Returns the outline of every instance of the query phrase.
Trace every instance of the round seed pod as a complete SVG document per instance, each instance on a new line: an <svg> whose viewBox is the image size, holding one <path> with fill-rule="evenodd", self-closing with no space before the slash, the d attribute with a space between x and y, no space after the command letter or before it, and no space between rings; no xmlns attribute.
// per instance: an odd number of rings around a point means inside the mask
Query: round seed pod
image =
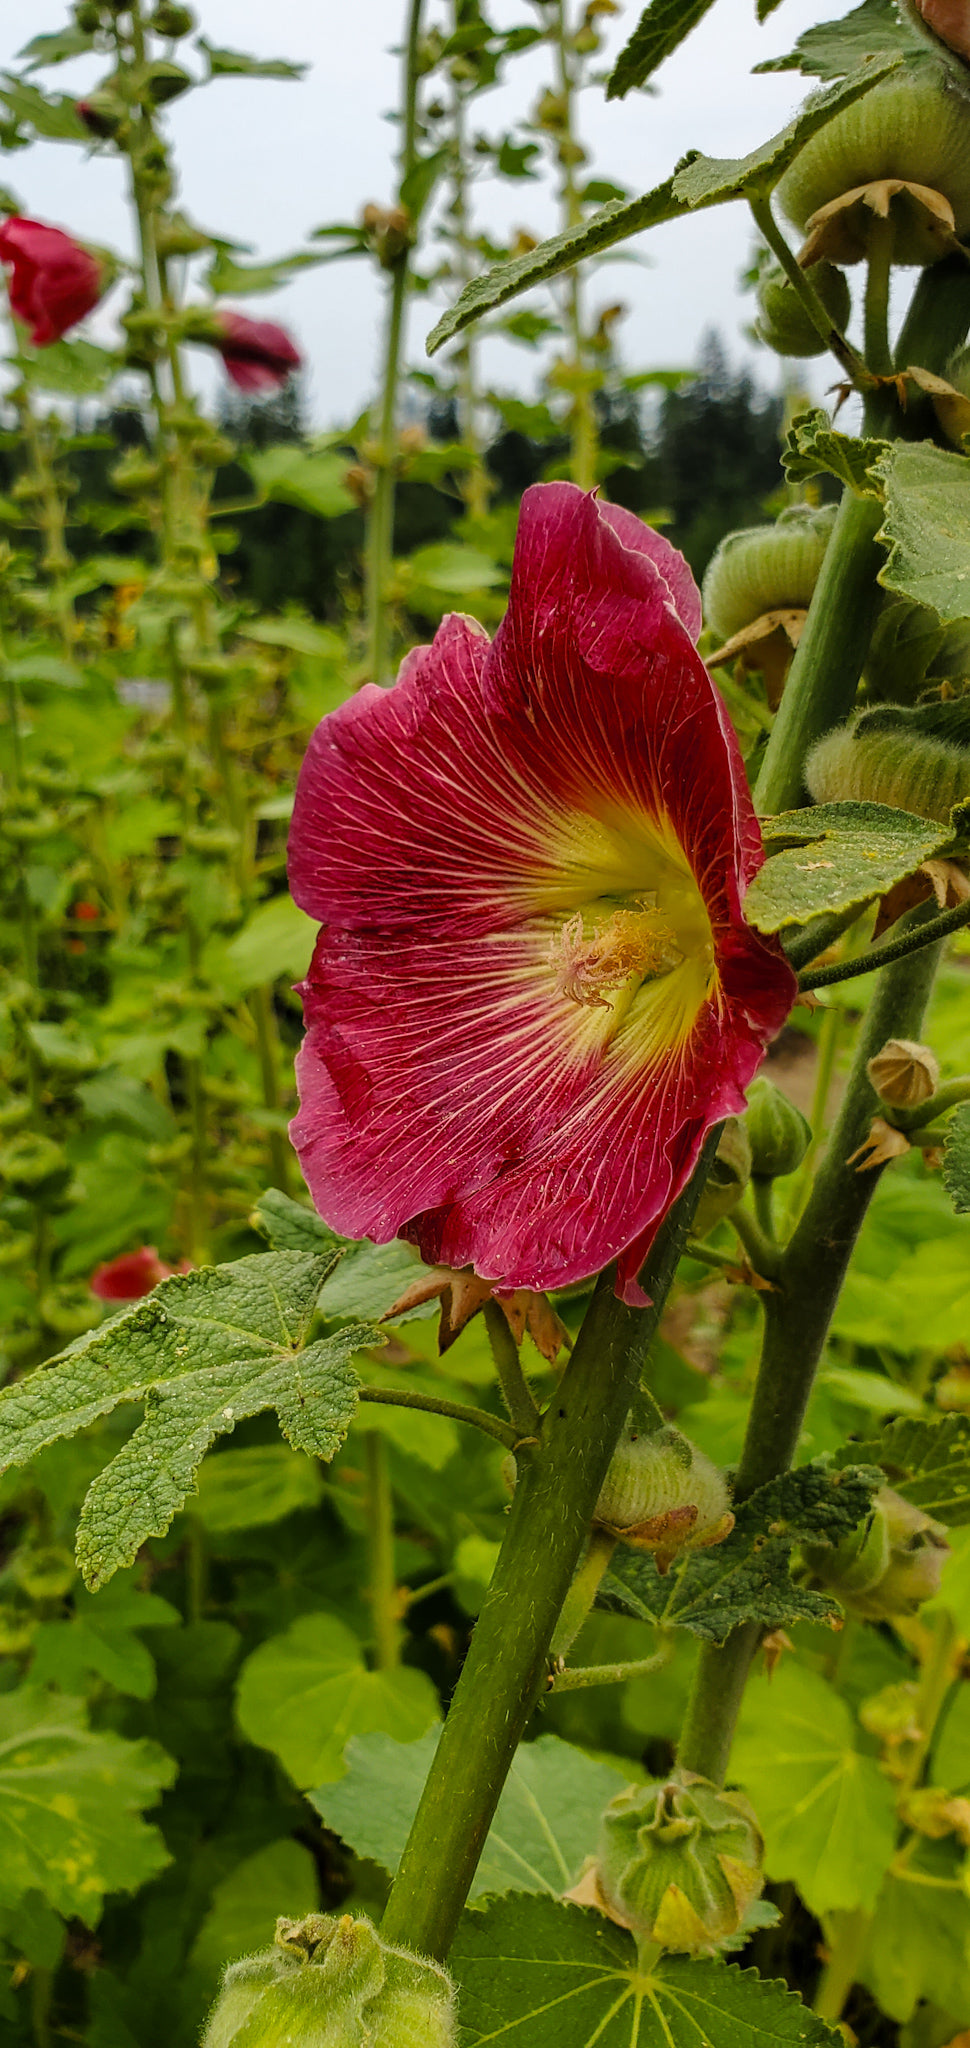
<svg viewBox="0 0 970 2048"><path fill-rule="evenodd" d="M867 1062L867 1072L872 1085L882 1101L893 1107L911 1108L920 1106L931 1099L939 1085L940 1073L939 1064L930 1048L910 1040L894 1038L887 1041L878 1054Z"/></svg>
<svg viewBox="0 0 970 2048"><path fill-rule="evenodd" d="M954 806L970 795L970 697L912 707L885 705L860 714L819 741L807 757L805 773L807 786L816 803L844 800L877 802L946 824Z"/></svg>
<svg viewBox="0 0 970 2048"><path fill-rule="evenodd" d="M736 1933L763 1884L763 1844L752 1807L742 1794L721 1792L707 1779L687 1771L674 1771L667 1779L627 1788L611 1801L603 1817L596 1859L596 1877L601 1897L611 1916L630 1929L640 1942L657 1942L664 1948L696 1954L714 1952L720 1942Z"/></svg>
<svg viewBox="0 0 970 2048"><path fill-rule="evenodd" d="M841 197L886 180L901 180L942 196L952 210L956 237L970 233L970 99L954 87L945 67L929 57L886 80L837 115L808 140L780 181L777 196L791 224L804 233L816 213ZM929 230L917 207L894 204L897 233L893 259L900 264L926 264L944 253L945 243ZM861 245L855 256L840 255L840 260L857 260L866 252Z"/></svg>
<svg viewBox="0 0 970 2048"><path fill-rule="evenodd" d="M738 531L724 537L711 560L704 578L702 591L705 621L725 641L768 611L786 608L804 608L810 601L826 549L835 514L834 506L785 513L773 524Z"/></svg>
<svg viewBox="0 0 970 2048"><path fill-rule="evenodd" d="M758 337L778 354L787 357L807 358L824 354L828 345L812 322L802 302L780 265L773 265L760 278L758 286L759 315L755 325ZM851 292L843 270L825 261L820 261L807 273L835 327L844 332L851 313Z"/></svg>

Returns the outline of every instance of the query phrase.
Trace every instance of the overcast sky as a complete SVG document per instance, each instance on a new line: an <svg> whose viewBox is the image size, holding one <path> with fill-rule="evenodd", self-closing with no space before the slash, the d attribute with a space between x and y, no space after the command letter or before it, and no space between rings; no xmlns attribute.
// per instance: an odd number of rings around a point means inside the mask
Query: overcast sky
<svg viewBox="0 0 970 2048"><path fill-rule="evenodd" d="M200 0L201 27L212 42L310 63L303 83L223 79L173 105L169 114L186 208L204 227L251 244L264 258L294 249L317 224L356 217L365 201L390 198L395 130L384 116L397 99L403 0L226 0ZM794 72L751 77L752 64L788 50L802 29L829 12L824 0L786 0L759 29L752 0L718 0L703 23L658 74L659 94L607 104L599 87L584 94L579 117L593 172L641 193L662 180L689 147L723 157L744 154L785 124L803 94L804 82ZM777 382L777 360L750 347L741 333L753 307L736 289L752 241L747 211L737 203L653 231L630 245L651 258L648 269L627 262L600 269L591 289L592 306L621 300L630 310L618 336L624 363L632 369L690 364L705 326L718 325L734 358L752 360L763 383ZM304 273L272 298L240 301L248 314L282 320L305 352L312 417L322 427L353 417L373 392L380 325L380 283L368 262L358 259ZM130 239L118 160L65 145L41 144L5 159L0 175L28 213L127 250ZM475 190L475 220L485 231L520 225L541 236L558 227L553 191L536 184L481 180ZM550 52L542 47L509 63L507 84L476 102L475 125L495 136L532 105L549 76ZM5 0L0 13L0 63L8 66L31 35L63 25L67 9L33 0ZM528 393L536 372L531 357L508 342L490 342L485 371L496 384ZM98 72L85 59L45 74L52 87L80 94ZM411 362L422 363L424 337L441 307L421 301L410 312ZM502 24L537 20L529 0L494 0L490 11ZM639 13L628 5L608 25L608 51L621 47ZM817 391L831 380L825 360L810 375ZM446 18L442 0L427 0L428 21ZM199 380L206 382L211 366L197 354Z"/></svg>

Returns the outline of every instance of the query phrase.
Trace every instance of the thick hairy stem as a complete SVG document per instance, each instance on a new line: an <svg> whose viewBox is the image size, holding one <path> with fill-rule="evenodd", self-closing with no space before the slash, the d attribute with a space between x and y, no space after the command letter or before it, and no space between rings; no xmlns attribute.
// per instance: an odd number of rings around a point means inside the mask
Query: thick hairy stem
<svg viewBox="0 0 970 2048"><path fill-rule="evenodd" d="M397 400L404 322L409 282L409 251L406 247L393 263L386 326L373 496L368 513L365 559L369 673L372 680L382 685L390 681L390 641L387 597L393 548ZM422 0L410 0L404 67L404 123L401 160L402 186L416 161L419 36Z"/></svg>
<svg viewBox="0 0 970 2048"><path fill-rule="evenodd" d="M815 289L807 272L802 269L777 224L768 195L751 194L749 203L754 221L782 268L818 333L854 383L863 389L869 381L866 364L833 321Z"/></svg>
<svg viewBox="0 0 970 2048"><path fill-rule="evenodd" d="M547 1681L550 1643L572 1579L587 1540L590 1519L664 1303L716 1143L716 1132L707 1143L697 1175L663 1223L646 1265L642 1282L653 1300L649 1309L629 1309L614 1297L612 1271L600 1278L564 1376L544 1416L538 1445L531 1456L522 1456L507 1532L385 1914L384 1935L440 1959L447 1954L502 1789L526 1724Z"/></svg>
<svg viewBox="0 0 970 2048"><path fill-rule="evenodd" d="M796 1448L813 1383L848 1264L879 1176L877 1169L857 1173L846 1161L865 1139L878 1102L865 1068L890 1035L918 1038L939 955L939 947L927 947L896 962L882 974L860 1034L846 1093L808 1201L774 1278L777 1291L764 1296L764 1335L761 1360L735 1487L741 1500L788 1468ZM678 1753L681 1765L721 1782L726 1770L747 1673L761 1632L754 1624L735 1630L721 1649L703 1647ZM910 926L925 922L925 907L910 915Z"/></svg>

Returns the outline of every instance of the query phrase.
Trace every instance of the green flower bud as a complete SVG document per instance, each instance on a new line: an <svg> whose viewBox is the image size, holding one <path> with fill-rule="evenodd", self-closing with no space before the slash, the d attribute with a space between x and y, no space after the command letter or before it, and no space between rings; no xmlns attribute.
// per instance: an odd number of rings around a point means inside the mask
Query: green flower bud
<svg viewBox="0 0 970 2048"><path fill-rule="evenodd" d="M709 1954L737 1931L763 1885L763 1844L753 1809L741 1793L722 1793L704 1777L677 1770L667 1779L627 1788L613 1799L604 1813L596 1860L596 1875L602 1900L612 1917L631 1930L639 1942L655 1942L667 1949Z"/></svg>
<svg viewBox="0 0 970 2048"><path fill-rule="evenodd" d="M105 86L93 91L77 104L76 109L89 132L102 139L109 139L117 136L128 119L128 109L118 93Z"/></svg>
<svg viewBox="0 0 970 2048"><path fill-rule="evenodd" d="M875 86L871 92L837 114L808 140L778 184L778 194L784 211L797 230L804 232L821 210L846 197L861 201L863 189L894 179L941 197L952 211L955 235L963 238L970 230L970 99L954 89L943 66L928 59ZM899 264L925 264L937 260L948 245L932 215L911 193L897 193L889 199L896 228L894 259ZM846 263L865 256L869 221L876 217L863 203L853 205L843 245L825 252Z"/></svg>
<svg viewBox="0 0 970 2048"><path fill-rule="evenodd" d="M74 19L79 30L85 34L95 34L101 25L101 8L97 0L78 0L73 9Z"/></svg>
<svg viewBox="0 0 970 2048"><path fill-rule="evenodd" d="M750 1143L752 1174L765 1179L771 1179L795 1172L803 1160L811 1140L811 1128L801 1111L769 1080L763 1076L757 1078L748 1089L746 1109L743 1120Z"/></svg>
<svg viewBox="0 0 970 2048"><path fill-rule="evenodd" d="M773 265L761 275L758 284L759 317L755 324L758 337L781 356L805 358L824 354L827 344L811 320L805 307L780 265ZM811 268L809 279L836 328L844 332L851 313L851 293L844 271L822 260Z"/></svg>
<svg viewBox="0 0 970 2048"><path fill-rule="evenodd" d="M654 1552L659 1571L665 1572L680 1550L714 1546L729 1534L734 1522L726 1478L713 1462L673 1426L657 1428L653 1410L642 1397L633 1404L604 1481L593 1518L596 1524L636 1548Z"/></svg>
<svg viewBox="0 0 970 2048"><path fill-rule="evenodd" d="M0 1180L13 1193L35 1202L50 1202L62 1194L71 1177L71 1168L64 1149L54 1141L39 1133L23 1131L3 1146L0 1152Z"/></svg>
<svg viewBox="0 0 970 2048"><path fill-rule="evenodd" d="M693 1234L700 1239L735 1208L743 1193L751 1173L751 1147L743 1118L731 1117L726 1120L718 1144L717 1151L694 1217Z"/></svg>
<svg viewBox="0 0 970 2048"><path fill-rule="evenodd" d="M278 1921L275 1948L228 1966L219 1997L209 2016L201 2048L332 2048L455 2048L454 1994L447 1973L437 1964L385 1943L368 1920L313 1914L301 1922Z"/></svg>
<svg viewBox="0 0 970 2048"><path fill-rule="evenodd" d="M803 1557L815 1580L862 1618L880 1622L915 1616L922 1602L937 1593L949 1548L943 1527L888 1487L877 1492L869 1519L836 1547L804 1546Z"/></svg>
<svg viewBox="0 0 970 2048"><path fill-rule="evenodd" d="M196 25L196 19L190 7L176 4L176 0L160 0L148 23L149 28L159 35L171 39L179 39L191 34Z"/></svg>
<svg viewBox="0 0 970 2048"><path fill-rule="evenodd" d="M819 741L807 757L805 775L808 788L816 803L845 800L876 802L946 823L954 806L970 794L970 701L970 697L912 706L885 705L866 710Z"/></svg>
<svg viewBox="0 0 970 2048"><path fill-rule="evenodd" d="M101 1305L92 1295L88 1281L62 1283L46 1291L40 1301L40 1313L45 1326L56 1336L66 1342L97 1326L102 1319Z"/></svg>
<svg viewBox="0 0 970 2048"><path fill-rule="evenodd" d="M150 108L162 106L181 96L196 83L192 76L178 65L164 60L157 60L146 67L140 90L141 103Z"/></svg>
<svg viewBox="0 0 970 2048"><path fill-rule="evenodd" d="M9 1566L10 1575L18 1586L32 1599L40 1601L59 1600L65 1597L77 1578L77 1569L73 1555L68 1549L55 1545L28 1545L14 1554Z"/></svg>
<svg viewBox="0 0 970 2048"><path fill-rule="evenodd" d="M773 524L731 533L722 540L709 565L703 581L704 617L711 629L725 641L768 611L803 608L809 604L825 553L834 518L834 507L814 509L799 508L784 514Z"/></svg>

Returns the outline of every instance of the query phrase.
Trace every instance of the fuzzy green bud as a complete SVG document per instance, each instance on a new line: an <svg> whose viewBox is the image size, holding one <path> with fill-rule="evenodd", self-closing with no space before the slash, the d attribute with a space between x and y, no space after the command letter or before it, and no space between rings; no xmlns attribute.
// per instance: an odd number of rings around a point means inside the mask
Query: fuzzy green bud
<svg viewBox="0 0 970 2048"><path fill-rule="evenodd" d="M191 34L196 26L196 19L191 9L185 5L176 4L176 0L159 0L159 3L149 20L148 25L155 33L169 39L179 39Z"/></svg>
<svg viewBox="0 0 970 2048"><path fill-rule="evenodd" d="M158 60L148 65L141 83L140 94L143 105L150 108L162 106L181 96L193 86L195 81L189 73L176 64L163 60Z"/></svg>
<svg viewBox="0 0 970 2048"><path fill-rule="evenodd" d="M804 776L813 799L819 803L844 800L875 802L946 823L954 806L970 795L970 698L966 697L908 707L888 704L864 711L820 740L808 755Z"/></svg>
<svg viewBox="0 0 970 2048"><path fill-rule="evenodd" d="M727 1480L713 1462L673 1426L656 1427L655 1413L642 1396L634 1402L610 1464L593 1516L596 1524L636 1548L654 1552L659 1569L665 1572L680 1550L709 1547L723 1540L734 1526Z"/></svg>
<svg viewBox="0 0 970 2048"><path fill-rule="evenodd" d="M675 1771L667 1779L629 1787L614 1798L604 1813L596 1859L596 1876L602 1900L613 1918L629 1928L639 1942L656 1942L664 1948L696 1954L715 1952L719 1943L736 1933L763 1885L763 1844L753 1809L741 1793L722 1793L708 1780L691 1772Z"/></svg>
<svg viewBox="0 0 970 2048"><path fill-rule="evenodd" d="M805 306L780 265L770 265L758 280L759 316L755 324L759 339L781 356L804 358L822 355L829 345L813 323ZM843 334L851 314L851 293L844 271L822 260L811 268L810 281L834 326Z"/></svg>
<svg viewBox="0 0 970 2048"><path fill-rule="evenodd" d="M711 629L726 640L770 610L803 608L809 604L823 560L834 519L834 507L814 509L798 508L782 515L775 523L729 534L722 540L709 565L703 581L704 617Z"/></svg>
<svg viewBox="0 0 970 2048"><path fill-rule="evenodd" d="M385 1943L368 1920L315 1914L300 1922L278 1921L275 1948L228 1966L221 1993L209 2016L201 2048L304 2048L455 2048L454 1994L447 1973L437 1964Z"/></svg>
<svg viewBox="0 0 970 2048"><path fill-rule="evenodd" d="M815 1579L856 1614L872 1621L890 1621L914 1616L923 1602L937 1593L949 1548L943 1527L888 1487L877 1493L869 1519L834 1548L807 1545L802 1554Z"/></svg>
<svg viewBox="0 0 970 2048"><path fill-rule="evenodd" d="M951 211L956 237L970 233L970 99L953 87L944 66L928 58L875 86L869 93L833 117L808 140L778 184L778 195L785 213L794 226L803 233L820 211L845 197L886 181L900 181L942 197ZM932 215L909 193L897 193L890 200L895 227L894 260L902 264L927 264L944 253L947 244L934 227ZM840 261L857 261L866 253L865 207L853 207L850 241L838 254Z"/></svg>
<svg viewBox="0 0 970 2048"><path fill-rule="evenodd" d="M751 1173L761 1178L772 1179L795 1172L802 1162L811 1140L811 1127L799 1109L769 1080L763 1076L757 1078L748 1089L746 1110L743 1119L751 1149Z"/></svg>

